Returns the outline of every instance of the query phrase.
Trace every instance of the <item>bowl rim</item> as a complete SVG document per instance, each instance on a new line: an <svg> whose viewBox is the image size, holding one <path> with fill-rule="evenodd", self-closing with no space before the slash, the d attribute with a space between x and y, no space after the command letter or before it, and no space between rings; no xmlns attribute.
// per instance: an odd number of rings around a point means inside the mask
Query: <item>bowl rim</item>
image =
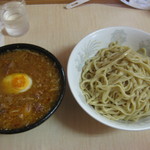
<svg viewBox="0 0 150 150"><path fill-rule="evenodd" d="M0 47L0 56L3 53L10 52L8 51L23 50L27 50L35 52L40 54L45 55L51 60L55 62L58 68L60 76L61 76L61 88L59 97L58 97L56 102L52 108L41 118L34 123L30 124L27 126L20 128L13 129L7 130L0 129L0 134L12 134L24 132L32 129L40 125L48 119L57 109L60 105L65 94L66 84L66 77L65 72L63 67L57 58L51 52L47 50L42 47L33 44L25 43L13 43L15 44L10 44Z"/></svg>
<svg viewBox="0 0 150 150"><path fill-rule="evenodd" d="M69 70L70 66L70 62L72 61L72 58L76 50L81 43L89 37L91 37L95 34L99 33L100 32L111 30L118 29L123 29L130 30L142 33L143 34L150 36L150 33L149 33L137 28L126 26L112 26L110 27L102 28L92 32L88 34L84 37L76 44L71 53L68 60L67 69L68 82L70 90L75 100L84 111L91 117L97 121L107 126L117 129L128 131L139 131L146 130L150 129L150 127L141 127L137 129L138 128L131 128L133 129L126 127L122 127L111 124L106 123L108 122L103 122L102 120L97 118L97 117L91 114L86 108L86 106L83 106L83 105L77 97L75 93L73 92L73 88L71 84L70 74Z"/></svg>

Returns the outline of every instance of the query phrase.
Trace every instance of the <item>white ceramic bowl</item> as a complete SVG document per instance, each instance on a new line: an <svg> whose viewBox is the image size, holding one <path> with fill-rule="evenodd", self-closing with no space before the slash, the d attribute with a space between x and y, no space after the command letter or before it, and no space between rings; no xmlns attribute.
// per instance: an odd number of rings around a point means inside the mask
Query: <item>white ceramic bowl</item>
<svg viewBox="0 0 150 150"><path fill-rule="evenodd" d="M96 54L96 53L99 49L107 47L110 42L117 41L122 45L126 45L136 50L142 47L144 47L148 50L148 54L150 57L150 34L140 30L134 28L128 27L124 27L120 26L122 27L111 27L103 29L101 29L92 33L88 35L84 38L76 45L71 54L68 63L67 72L69 85L72 93L79 105L92 117L98 121L104 124L118 129L127 130L135 130L133 131L150 129L150 117L142 119L137 122L127 123L128 122L114 121L110 120L96 112L91 106L87 104L84 96L79 86L79 82L81 74L82 68L84 65L85 61L91 57Z"/></svg>

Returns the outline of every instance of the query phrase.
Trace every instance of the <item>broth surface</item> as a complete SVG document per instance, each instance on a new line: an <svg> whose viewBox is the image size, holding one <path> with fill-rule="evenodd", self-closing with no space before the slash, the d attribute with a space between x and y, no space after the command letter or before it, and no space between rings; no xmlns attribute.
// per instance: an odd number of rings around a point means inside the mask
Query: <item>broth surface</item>
<svg viewBox="0 0 150 150"><path fill-rule="evenodd" d="M58 69L56 68L56 64L52 61L51 61L45 56L41 54L27 50L16 50L14 51L9 52L0 55L0 129L14 129L26 126L30 124L34 123L46 114L54 104L58 97L60 93L60 77ZM32 80L32 84L31 88L24 92L20 93L7 93L7 92L3 90L2 84L1 84L3 79L7 76L16 73L20 73L27 74Z"/></svg>

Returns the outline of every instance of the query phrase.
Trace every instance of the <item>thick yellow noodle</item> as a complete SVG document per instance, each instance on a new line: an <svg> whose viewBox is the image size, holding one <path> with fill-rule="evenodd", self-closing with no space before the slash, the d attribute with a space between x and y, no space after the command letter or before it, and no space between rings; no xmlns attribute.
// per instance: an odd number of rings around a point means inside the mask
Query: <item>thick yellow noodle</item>
<svg viewBox="0 0 150 150"><path fill-rule="evenodd" d="M139 52L144 52L144 56L139 53L126 46L121 46L116 43L110 43L110 45L106 48L102 49L93 57L86 62L83 68L81 76L80 87L85 97L88 104L94 107L95 110L104 116L112 120L116 120L135 121L139 120L141 117L145 117L150 115L150 59L145 53L142 48Z"/></svg>

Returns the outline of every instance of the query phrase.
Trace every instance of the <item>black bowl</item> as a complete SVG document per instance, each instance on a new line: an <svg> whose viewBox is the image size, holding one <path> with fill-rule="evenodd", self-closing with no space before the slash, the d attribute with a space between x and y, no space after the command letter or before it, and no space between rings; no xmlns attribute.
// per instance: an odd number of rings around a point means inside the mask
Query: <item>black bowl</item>
<svg viewBox="0 0 150 150"><path fill-rule="evenodd" d="M48 119L56 110L59 106L63 98L65 93L66 79L65 73L63 68L59 61L58 60L53 54L41 47L35 45L23 43L19 43L15 44L12 44L1 47L0 48L0 54L5 53L9 51L13 51L17 49L18 50L24 50L26 49L35 52L45 55L51 60L55 62L60 74L61 78L61 89L60 94L56 102L52 108L48 111L48 113L39 120L36 122L27 126L20 128L8 130L0 130L0 133L3 134L9 134L20 133L26 131L27 131L34 128L38 126Z"/></svg>

